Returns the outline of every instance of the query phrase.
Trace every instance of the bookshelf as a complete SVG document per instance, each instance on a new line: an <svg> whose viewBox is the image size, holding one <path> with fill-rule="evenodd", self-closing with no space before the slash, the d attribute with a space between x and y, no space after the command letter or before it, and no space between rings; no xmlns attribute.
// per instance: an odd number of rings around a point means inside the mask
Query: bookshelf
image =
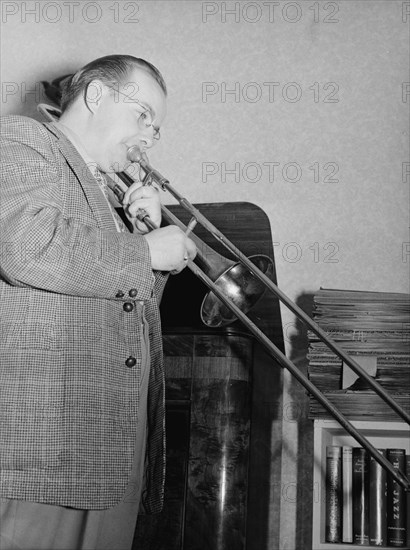
<svg viewBox="0 0 410 550"><path fill-rule="evenodd" d="M409 336L410 294L320 288L313 297L313 318L326 333L335 342L366 371L367 375L377 381L405 412L410 413L410 378L409 365L410 357ZM309 346L308 355L308 375L310 380L376 449L406 449L406 455L410 454L410 428L374 391L365 379L356 375L314 332L308 331ZM329 448L333 446L362 447L359 443L339 425L315 399L311 396L309 417L314 419L314 489L312 550L331 550L355 548L373 548L376 546L352 543L326 543L326 469L328 465L328 535L339 540L339 514L340 504L337 497L340 487L339 463L336 457L338 450ZM379 496L370 500L370 486L374 495L382 490L382 482L376 483L377 469L372 468L373 476L370 480L371 460L367 466L366 475L358 453L352 452L352 472L356 477L356 499L352 498L356 526L369 524L369 536L375 541L379 535L377 529L383 522L384 510L377 514L377 502L384 506L391 505ZM361 504L360 495L364 494L365 486L368 497L369 509L360 517ZM397 524L394 529L390 526L390 540L393 534L400 538L402 526ZM387 510L388 521L392 521L393 508ZM403 511L400 504L401 512L396 523L402 521ZM356 540L360 537L360 529L356 529ZM370 521L370 504L374 520ZM391 548L395 546L377 546L377 548ZM396 546L410 549L409 546ZM329 446L328 461L326 454Z"/></svg>
<svg viewBox="0 0 410 550"><path fill-rule="evenodd" d="M393 547L357 545L349 543L331 543L325 542L325 483L326 461L326 445L348 445L354 447L360 446L353 437L344 430L336 421L331 420L315 419L314 424L314 469L313 480L314 484L313 499L313 517L312 550L339 550L384 548L388 549ZM406 423L398 422L352 421L353 426L357 429L377 448L406 448L406 454L410 454L410 428ZM410 549L407 545L403 548Z"/></svg>

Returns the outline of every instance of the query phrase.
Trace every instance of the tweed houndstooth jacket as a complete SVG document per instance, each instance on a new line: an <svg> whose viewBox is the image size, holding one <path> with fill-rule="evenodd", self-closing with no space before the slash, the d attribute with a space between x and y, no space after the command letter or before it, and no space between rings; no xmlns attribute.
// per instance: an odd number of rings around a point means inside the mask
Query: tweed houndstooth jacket
<svg viewBox="0 0 410 550"><path fill-rule="evenodd" d="M151 362L149 386L147 466L143 505L147 513L159 512L163 491L164 463L164 379L158 305L167 277L152 270L147 242L142 236L128 232L118 233L108 204L86 164L69 140L52 124L43 124L27 117L7 116L1 122L0 236L0 303L1 315L0 338L0 442L1 496L85 509L105 509L132 495L124 495L133 459L138 412L143 320L148 321ZM135 359L135 366L126 366L129 357Z"/></svg>

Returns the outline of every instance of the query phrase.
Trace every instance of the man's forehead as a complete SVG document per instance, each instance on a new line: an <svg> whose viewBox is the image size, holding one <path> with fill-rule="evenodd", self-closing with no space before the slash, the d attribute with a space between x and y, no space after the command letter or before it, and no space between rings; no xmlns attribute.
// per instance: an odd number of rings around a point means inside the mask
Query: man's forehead
<svg viewBox="0 0 410 550"><path fill-rule="evenodd" d="M146 69L136 67L129 73L127 78L124 81L124 86L133 84L137 88L142 91L146 88L152 89L152 87L157 88L163 93L161 88L159 84L152 74L150 74Z"/></svg>
<svg viewBox="0 0 410 550"><path fill-rule="evenodd" d="M142 68L137 67L130 72L128 77L123 84L124 91L130 98L135 100L143 106L150 110L154 117L157 113L162 119L165 115L166 111L166 96L157 80L147 71Z"/></svg>

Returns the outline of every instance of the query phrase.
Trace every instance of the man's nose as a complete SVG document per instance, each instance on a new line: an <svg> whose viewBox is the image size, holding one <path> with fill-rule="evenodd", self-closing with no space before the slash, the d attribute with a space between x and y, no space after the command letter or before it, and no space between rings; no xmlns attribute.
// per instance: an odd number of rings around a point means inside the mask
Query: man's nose
<svg viewBox="0 0 410 550"><path fill-rule="evenodd" d="M153 128L148 126L144 132L139 134L138 138L140 147L141 147L141 150L145 150L150 148L153 147L155 140L154 141Z"/></svg>

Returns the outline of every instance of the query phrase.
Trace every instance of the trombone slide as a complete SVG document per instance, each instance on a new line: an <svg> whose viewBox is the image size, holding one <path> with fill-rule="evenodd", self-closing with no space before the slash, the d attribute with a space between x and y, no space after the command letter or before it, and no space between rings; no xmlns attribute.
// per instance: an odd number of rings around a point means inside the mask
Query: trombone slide
<svg viewBox="0 0 410 550"><path fill-rule="evenodd" d="M283 303L319 337L337 355L360 377L364 379L373 390L400 416L410 425L410 415L403 410L380 385L377 381L368 375L366 371L334 342L327 335L310 317L293 302L259 269L232 243L197 209L185 198L181 196L159 172L151 167L145 154L141 153L137 145L128 149L128 157L131 162L139 163L145 174L142 180L143 184L155 184L170 193L192 216L192 226L198 222L207 230L226 248ZM187 266L250 331L274 359L278 361L281 366L288 369L291 373L322 405L360 445L367 449L372 456L406 491L410 492L410 483L406 476L399 470L395 470L390 462L378 452L375 448L337 409L297 368L247 316L229 297L225 295L210 277L190 259ZM48 105L40 104L37 109L50 121L54 121L59 118L60 111ZM117 175L128 186L134 181L126 172ZM117 183L113 189L118 199L122 202L123 191ZM148 216L142 214L144 221L151 230L156 228ZM187 228L182 224L186 232L190 231L189 224ZM167 214L167 210L164 206L162 212Z"/></svg>
<svg viewBox="0 0 410 550"><path fill-rule="evenodd" d="M258 278L301 320L335 353L360 377L364 378L376 393L399 415L410 425L410 417L391 397L366 371L332 340L327 335L310 317L293 302L259 269L205 217L185 198L181 196L161 174L150 166L146 157L140 154L138 148L134 147L129 150L128 158L134 162L138 162L145 172L143 183L150 184L156 183L164 190L168 191L189 213L195 221L199 223L206 229ZM406 491L410 491L410 483L404 473L395 469L392 465L349 421L306 376L301 373L298 369L228 296L224 294L211 278L198 267L193 261L189 260L187 266L249 330L274 359L278 361L281 366L289 370L292 374L321 404L359 444L365 448L370 454ZM180 220L176 223L186 229ZM163 211L167 213L167 209L163 206Z"/></svg>

